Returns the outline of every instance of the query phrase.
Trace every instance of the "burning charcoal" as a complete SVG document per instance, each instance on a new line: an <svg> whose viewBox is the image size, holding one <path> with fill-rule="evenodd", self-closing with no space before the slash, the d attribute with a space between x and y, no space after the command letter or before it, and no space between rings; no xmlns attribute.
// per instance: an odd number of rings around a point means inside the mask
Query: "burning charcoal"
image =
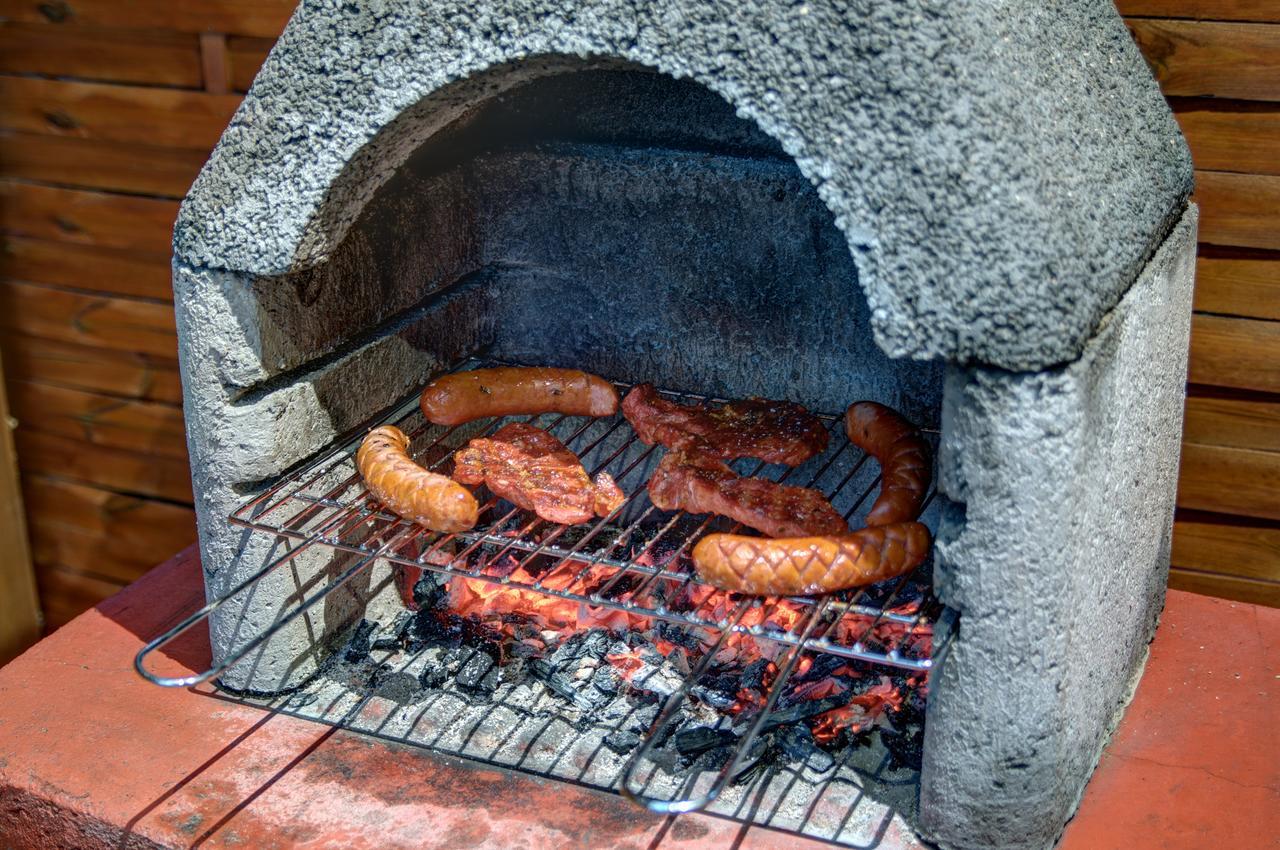
<svg viewBox="0 0 1280 850"><path fill-rule="evenodd" d="M381 651L392 651L405 649L408 643L414 615L406 611L400 613L393 622L384 635L374 640L371 646L372 650Z"/></svg>
<svg viewBox="0 0 1280 850"><path fill-rule="evenodd" d="M612 696L618 692L622 684L622 677L612 665L606 664L597 667L592 677L591 682L592 687L601 693Z"/></svg>
<svg viewBox="0 0 1280 850"><path fill-rule="evenodd" d="M565 676L544 660L537 659L530 662L528 668L530 673L541 681L551 690L560 696L572 702L581 709L590 711L607 701L610 697L589 689L581 691L576 688L573 681Z"/></svg>
<svg viewBox="0 0 1280 850"><path fill-rule="evenodd" d="M424 570L413 588L413 599L420 610L442 608L447 594L443 578L429 571Z"/></svg>
<svg viewBox="0 0 1280 850"><path fill-rule="evenodd" d="M906 768L917 771L922 770L923 746L923 728L917 726L909 731L903 732L886 729L881 730L880 739L890 754L890 768Z"/></svg>
<svg viewBox="0 0 1280 850"><path fill-rule="evenodd" d="M773 711L765 722L762 731L771 730L784 726L788 726L808 719L829 710L842 707L849 703L849 696L845 695L836 696L800 703L789 708Z"/></svg>
<svg viewBox="0 0 1280 850"><path fill-rule="evenodd" d="M737 702L736 694L722 690L699 683L693 686L690 690L691 695L702 702L720 711L729 711Z"/></svg>
<svg viewBox="0 0 1280 850"><path fill-rule="evenodd" d="M371 648L371 636L378 626L377 622L362 619L349 639L342 653L342 657L349 663L357 663L367 656Z"/></svg>
<svg viewBox="0 0 1280 850"><path fill-rule="evenodd" d="M455 675L455 679L459 687L465 690L491 692L497 688L497 677L495 672L491 685L489 674L495 667L494 659L484 652L477 650L470 650L470 654L461 665Z"/></svg>
<svg viewBox="0 0 1280 850"><path fill-rule="evenodd" d="M752 781L758 776L761 771L766 770L774 764L778 751L773 734L761 733L752 743L739 767L738 771L731 779L731 783L735 785L742 784Z"/></svg>
<svg viewBox="0 0 1280 850"><path fill-rule="evenodd" d="M611 733L603 738L603 742L606 747L619 755L626 755L639 745L642 739L640 735L627 731L619 730Z"/></svg>
<svg viewBox="0 0 1280 850"><path fill-rule="evenodd" d="M513 683L521 681L525 676L525 659L519 657L515 657L499 668L499 678L504 683Z"/></svg>
<svg viewBox="0 0 1280 850"><path fill-rule="evenodd" d="M422 671L419 675L418 679L421 687L425 689L437 689L443 686L448 677L447 671L443 668L438 666L432 666Z"/></svg>
<svg viewBox="0 0 1280 850"><path fill-rule="evenodd" d="M764 658L760 658L745 667L739 678L742 688L760 691L766 690L766 676L770 662Z"/></svg>
<svg viewBox="0 0 1280 850"><path fill-rule="evenodd" d="M775 738L783 754L793 761L801 762L807 767L818 772L825 772L834 766L835 760L828 752L818 747L809 728L801 723L778 728Z"/></svg>
<svg viewBox="0 0 1280 850"><path fill-rule="evenodd" d="M674 736L674 743L677 750L680 754L687 757L730 744L737 740L738 736L730 730L724 729L715 729L708 727L695 727L677 732Z"/></svg>
<svg viewBox="0 0 1280 850"><path fill-rule="evenodd" d="M464 637L465 627L462 618L451 614L447 615L427 610L422 610L416 614L410 631L413 636L429 644L443 645L456 647L460 645Z"/></svg>

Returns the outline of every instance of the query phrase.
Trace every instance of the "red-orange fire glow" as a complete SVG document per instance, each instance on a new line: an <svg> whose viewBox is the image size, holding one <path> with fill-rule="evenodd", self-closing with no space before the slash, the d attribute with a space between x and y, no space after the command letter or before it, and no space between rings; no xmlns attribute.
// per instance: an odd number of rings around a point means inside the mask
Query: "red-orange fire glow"
<svg viewBox="0 0 1280 850"><path fill-rule="evenodd" d="M904 697L887 676L882 676L879 684L853 698L848 705L825 712L815 717L812 723L812 730L815 740L821 743L831 743L845 730L854 733L867 729L876 722L888 711L895 711L901 708Z"/></svg>

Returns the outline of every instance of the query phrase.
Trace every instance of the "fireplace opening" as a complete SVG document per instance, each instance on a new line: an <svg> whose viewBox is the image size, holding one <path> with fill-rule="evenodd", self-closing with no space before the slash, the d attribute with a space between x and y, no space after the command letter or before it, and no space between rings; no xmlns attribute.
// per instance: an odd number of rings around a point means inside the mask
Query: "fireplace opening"
<svg viewBox="0 0 1280 850"><path fill-rule="evenodd" d="M453 752L523 767L529 750L579 756L541 763L546 774L623 791L661 812L769 803L756 820L841 841L861 841L876 820L867 813L847 822L872 777L886 777L878 817L913 811L937 603L931 598L929 564L904 577L831 597L758 599L719 591L694 579L688 552L702 534L738 528L725 519L655 509L644 488L663 450L641 443L623 418L535 417L595 471L610 471L629 499L618 515L581 527L554 526L493 496L473 531L441 536L401 521L370 499L350 460L354 443L373 423L394 422L413 437L417 461L446 471L453 451L503 423L485 421L442 431L417 413L416 390L441 369L510 362L583 368L627 385L648 380L681 401L760 396L799 402L821 415L833 438L826 452L795 468L742 460L738 472L816 488L858 529L879 487L879 468L845 439L839 414L854 400L879 400L936 433L942 397L942 364L890 359L876 344L851 245L813 185L779 144L707 87L635 66L554 58L543 73L475 103L419 144L371 196L322 263L250 283L252 298L227 298L251 336L262 371L250 375L224 360L219 376L232 405L255 405L289 387L305 385L336 431L356 431L333 452L303 458L284 474L235 483L252 497L231 514L238 561L262 566L225 583L212 616L220 684L228 691L265 698L283 690L286 710L369 728L370 710L385 734L387 702L418 717L405 739L470 727ZM408 399L370 420L394 392ZM937 525L931 493L924 522Z"/></svg>
<svg viewBox="0 0 1280 850"><path fill-rule="evenodd" d="M871 845L885 819L860 820L868 801L918 820L924 833L944 846L1048 846L1069 816L1136 676L1161 605L1175 485L1196 222L1189 157L1172 118L1112 8L1021 18L962 5L919 16L818 4L750 7L741 22L728 7L697 3L678 16L620 4L618 22L593 13L528 21L483 4L464 22L393 2L384 13L304 2L186 200L175 233L175 302L214 667L202 674L164 677L142 662L143 674L174 686L216 676L223 692L426 747L625 792L661 811L698 805L718 789L717 811ZM626 385L645 380L672 394L788 399L828 415L861 398L885 403L935 435L938 494L922 518L937 536L930 561L903 581L831 599L748 602L694 594L680 547L698 536L700 520L650 514L642 493L650 462L624 422L540 419L592 468L609 468L632 501L599 529L525 529L496 501L474 532L429 539L369 504L350 457L369 425L403 421L419 462L441 464L474 433L418 427L413 399L430 377L490 361L575 367ZM822 489L858 527L879 470L835 435L827 453L789 474Z"/></svg>

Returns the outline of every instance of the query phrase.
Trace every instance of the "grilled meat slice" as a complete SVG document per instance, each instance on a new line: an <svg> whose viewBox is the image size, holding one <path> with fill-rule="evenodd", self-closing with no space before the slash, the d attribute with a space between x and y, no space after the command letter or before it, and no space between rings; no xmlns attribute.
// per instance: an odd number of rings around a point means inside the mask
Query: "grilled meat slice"
<svg viewBox="0 0 1280 850"><path fill-rule="evenodd" d="M722 461L708 453L696 450L674 449L667 452L647 484L653 504L662 510L683 510L690 513L714 513L728 517L772 537L786 537L846 534L849 530L846 522L821 493L813 489L779 484L765 479L740 477Z"/></svg>
<svg viewBox="0 0 1280 850"><path fill-rule="evenodd" d="M795 466L825 450L829 436L821 421L801 405L791 402L754 398L730 402L717 408L679 404L659 395L652 385L645 383L632 388L622 403L622 410L641 440L647 444L659 443L669 448L697 448L723 460L751 457L769 462Z"/></svg>
<svg viewBox="0 0 1280 850"><path fill-rule="evenodd" d="M592 482L577 456L552 434L525 423L510 423L498 430L492 437L474 439L455 455L454 479L465 484L486 484L493 493L551 522L566 524L585 523L595 515L606 516L625 501L625 496L607 473L600 473Z"/></svg>

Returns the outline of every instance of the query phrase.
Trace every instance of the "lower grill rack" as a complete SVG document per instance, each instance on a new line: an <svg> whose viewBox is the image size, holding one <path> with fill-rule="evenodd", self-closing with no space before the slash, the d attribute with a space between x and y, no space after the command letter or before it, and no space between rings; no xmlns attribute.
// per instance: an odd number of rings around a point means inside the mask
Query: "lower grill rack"
<svg viewBox="0 0 1280 850"><path fill-rule="evenodd" d="M681 688L670 696L622 777L621 792L654 811L674 813L701 809L720 793L750 750L803 652L820 653L922 673L930 669L933 625L942 609L932 595L929 566L878 585L817 597L758 598L723 592L699 582L688 555L703 534L741 528L724 519L661 511L650 503L645 485L663 450L639 442L625 419L577 417L556 414L484 420L450 428L430 424L420 415L416 393L377 421L366 424L329 451L285 477L231 513L229 522L291 543L286 552L225 595L212 601L140 650L134 666L144 678L163 686L190 686L216 677L376 562L438 574L442 581L475 583L576 602L589 625L597 613L618 612L700 630L711 647L693 667ZM370 427L392 423L411 436L411 455L428 470L448 472L452 454L474 437L490 435L508 421L525 421L552 432L580 457L589 473L610 472L627 497L622 506L593 524L569 527L548 522L480 490L480 520L474 529L454 534L432 532L389 513L369 496L355 467L354 452ZM778 644L777 674L761 708L714 782L694 796L678 799L648 798L634 776L720 647L737 634ZM182 677L161 677L147 669L148 656L311 547L329 547L361 556L343 572L307 596L219 663L200 673ZM747 460L734 465L740 473L820 489L856 528L879 487L878 466L846 439L838 416L822 415L832 437L825 453L794 469ZM720 400L690 393L663 391L665 396L683 402ZM458 366L458 371L498 364L473 358ZM932 491L922 521L935 525Z"/></svg>

